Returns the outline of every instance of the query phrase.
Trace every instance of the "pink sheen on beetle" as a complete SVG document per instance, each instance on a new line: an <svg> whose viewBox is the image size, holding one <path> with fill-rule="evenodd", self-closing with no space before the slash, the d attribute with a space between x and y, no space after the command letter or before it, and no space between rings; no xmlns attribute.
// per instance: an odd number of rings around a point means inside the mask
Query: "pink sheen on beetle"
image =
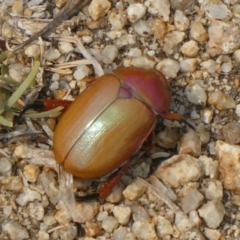
<svg viewBox="0 0 240 240"><path fill-rule="evenodd" d="M133 91L135 96L140 99L144 102L155 111L159 114L168 110L170 106L171 96L170 92L166 84L167 82L164 76L159 74L157 75L154 71L150 71L145 69L133 68L120 68L113 71L121 82L124 85L128 86Z"/></svg>

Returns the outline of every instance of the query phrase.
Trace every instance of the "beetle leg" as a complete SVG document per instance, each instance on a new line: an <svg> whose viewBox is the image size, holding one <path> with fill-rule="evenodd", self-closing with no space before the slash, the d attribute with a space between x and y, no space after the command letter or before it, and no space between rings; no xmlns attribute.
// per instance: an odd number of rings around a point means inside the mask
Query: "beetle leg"
<svg viewBox="0 0 240 240"><path fill-rule="evenodd" d="M21 111L19 115L20 118L27 110L32 109L38 111L46 111L51 110L55 108L60 106L66 108L72 103L72 101L64 100L56 100L48 99L44 99L42 100L38 100L31 104L27 104Z"/></svg>
<svg viewBox="0 0 240 240"><path fill-rule="evenodd" d="M129 161L128 161L124 163L117 171L112 174L104 185L100 187L99 192L99 197L102 198L106 198L109 194L115 185L120 181L122 177L125 173L128 168L129 164Z"/></svg>
<svg viewBox="0 0 240 240"><path fill-rule="evenodd" d="M161 116L165 119L174 120L179 121L184 123L188 126L194 130L195 130L195 127L182 116L180 114L176 113L168 112L163 112L165 113L161 113Z"/></svg>

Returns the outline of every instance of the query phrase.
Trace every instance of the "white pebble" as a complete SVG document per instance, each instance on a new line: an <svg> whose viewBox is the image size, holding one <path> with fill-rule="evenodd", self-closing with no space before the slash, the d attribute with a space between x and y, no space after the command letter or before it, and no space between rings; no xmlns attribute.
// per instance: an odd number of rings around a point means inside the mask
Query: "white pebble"
<svg viewBox="0 0 240 240"><path fill-rule="evenodd" d="M132 212L131 208L127 206L114 206L113 211L113 213L115 217L118 221L120 224L125 225L128 223Z"/></svg>
<svg viewBox="0 0 240 240"><path fill-rule="evenodd" d="M162 60L157 64L156 69L160 71L166 76L172 78L176 77L178 72L179 72L180 68L178 61L171 59L164 59Z"/></svg>
<svg viewBox="0 0 240 240"><path fill-rule="evenodd" d="M177 30L182 31L186 31L188 29L189 25L189 19L185 16L184 12L180 10L176 10L174 16L174 24Z"/></svg>
<svg viewBox="0 0 240 240"><path fill-rule="evenodd" d="M184 43L180 49L181 52L185 55L189 57L195 57L197 56L199 51L199 47L197 42L193 40L191 40L189 41Z"/></svg>
<svg viewBox="0 0 240 240"><path fill-rule="evenodd" d="M48 51L46 51L44 55L47 60L47 61L51 62L56 60L60 58L61 56L61 54L59 50L57 49L50 48Z"/></svg>
<svg viewBox="0 0 240 240"><path fill-rule="evenodd" d="M132 200L136 200L137 199L144 194L146 190L146 186L145 186L139 181L136 180L134 181L129 185L126 188L123 192L123 194L125 197L126 198L132 201Z"/></svg>
<svg viewBox="0 0 240 240"><path fill-rule="evenodd" d="M221 223L225 214L225 209L221 201L217 200L211 200L213 201L209 201L205 204L198 210L199 214L203 219L208 227L214 229L218 227Z"/></svg>
<svg viewBox="0 0 240 240"><path fill-rule="evenodd" d="M142 221L137 221L132 224L132 231L138 239L145 240L153 240L157 238L154 226L155 225L151 222L147 221L141 222Z"/></svg>
<svg viewBox="0 0 240 240"><path fill-rule="evenodd" d="M181 206L183 210L185 213L189 213L190 211L195 210L201 205L204 199L203 195L195 188L191 189L189 189L189 191L185 194L181 200Z"/></svg>
<svg viewBox="0 0 240 240"><path fill-rule="evenodd" d="M112 232L117 228L119 224L116 218L111 216L109 216L104 220L103 220L102 224L102 228L107 232L111 233Z"/></svg>
<svg viewBox="0 0 240 240"><path fill-rule="evenodd" d="M145 17L146 12L146 8L143 4L137 3L133 3L135 4L130 4L128 8L127 9L127 13L129 21L133 23L137 21L143 17L144 15Z"/></svg>
<svg viewBox="0 0 240 240"><path fill-rule="evenodd" d="M114 45L109 45L105 46L101 53L102 55L102 61L107 64L111 64L117 57L119 53L118 50L118 48Z"/></svg>
<svg viewBox="0 0 240 240"><path fill-rule="evenodd" d="M155 64L155 63L156 62L149 57L145 56L141 56L139 57L133 58L131 62L132 65L136 67L145 68L154 68Z"/></svg>
<svg viewBox="0 0 240 240"><path fill-rule="evenodd" d="M40 55L40 49L39 45L35 44L32 44L28 46L25 50L25 54L29 57L35 57Z"/></svg>
<svg viewBox="0 0 240 240"><path fill-rule="evenodd" d="M65 54L69 54L69 53L73 52L74 49L72 44L68 42L59 42L58 46L58 50L59 49L61 53Z"/></svg>
<svg viewBox="0 0 240 240"><path fill-rule="evenodd" d="M168 235L172 235L174 230L173 229L171 222L164 217L160 216L158 216L157 221L157 234L159 238L163 238L167 236Z"/></svg>
<svg viewBox="0 0 240 240"><path fill-rule="evenodd" d="M231 96L224 93L219 90L216 90L216 91L210 94L208 99L208 103L211 105L212 105L221 110L226 109L234 109L236 106L235 102Z"/></svg>
<svg viewBox="0 0 240 240"><path fill-rule="evenodd" d="M109 15L109 19L108 17L109 23L110 23L112 27L111 29L114 30L122 30L126 24L127 22L126 13L122 11L118 13L117 13L114 11L112 11Z"/></svg>
<svg viewBox="0 0 240 240"><path fill-rule="evenodd" d="M204 179L201 186L202 187L202 191L205 197L209 200L214 200L214 199L218 200L222 200L223 196L223 188L222 184L219 180L209 179Z"/></svg>
<svg viewBox="0 0 240 240"><path fill-rule="evenodd" d="M233 66L231 62L226 62L222 64L221 67L221 71L225 73L228 73L232 70Z"/></svg>
<svg viewBox="0 0 240 240"><path fill-rule="evenodd" d="M85 65L81 64L81 66L80 64L74 72L73 74L74 80L75 78L78 82L79 81L86 77L90 74L90 69Z"/></svg>
<svg viewBox="0 0 240 240"><path fill-rule="evenodd" d="M195 83L188 85L185 90L185 94L189 101L194 104L197 105L201 105L205 106L206 104L207 99L207 95L205 91L199 84Z"/></svg>
<svg viewBox="0 0 240 240"><path fill-rule="evenodd" d="M26 206L28 203L33 201L36 200L40 201L41 200L41 196L39 192L35 191L32 190L27 187L24 187L23 189L23 193L19 194L17 198L16 197L16 201L19 205L24 206Z"/></svg>
<svg viewBox="0 0 240 240"><path fill-rule="evenodd" d="M150 24L146 21L142 20L140 20L136 22L132 25L134 30L138 35L143 36L149 35L153 32L152 31Z"/></svg>
<svg viewBox="0 0 240 240"><path fill-rule="evenodd" d="M181 61L180 62L180 67L183 72L187 72L191 73L195 71L197 67L198 62L196 58L192 58L188 59L185 59Z"/></svg>

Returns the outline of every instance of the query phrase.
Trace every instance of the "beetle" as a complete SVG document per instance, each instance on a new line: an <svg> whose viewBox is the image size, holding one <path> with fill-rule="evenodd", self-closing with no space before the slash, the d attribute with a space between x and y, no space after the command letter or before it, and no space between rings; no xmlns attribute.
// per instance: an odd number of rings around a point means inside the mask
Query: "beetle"
<svg viewBox="0 0 240 240"><path fill-rule="evenodd" d="M126 68L117 68L110 73L102 76L95 80L95 82L74 100L61 116L54 133L53 144L53 150L57 162L63 165L64 169L76 177L84 179L91 179L100 177L119 169L111 178L110 180L99 189L99 197L104 198L107 196L115 184L119 182L127 167L132 155L139 150L143 143L153 130L159 117L187 122L181 115L169 112L171 98L170 87L167 80L161 72L154 69L146 69L134 67L128 67ZM51 105L49 101L46 105Z"/></svg>

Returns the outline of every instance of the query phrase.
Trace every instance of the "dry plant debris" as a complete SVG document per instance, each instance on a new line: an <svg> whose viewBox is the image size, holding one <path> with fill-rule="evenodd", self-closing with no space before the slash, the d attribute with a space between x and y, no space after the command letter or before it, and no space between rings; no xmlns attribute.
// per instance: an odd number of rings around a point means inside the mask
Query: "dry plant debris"
<svg viewBox="0 0 240 240"><path fill-rule="evenodd" d="M69 20L64 21L56 30L43 39L40 38L9 58L6 63L9 69L9 76L16 81L22 81L30 70L33 56L41 59L41 67L36 78L38 85L47 85L46 95L50 97L72 99L87 87L92 76L99 76L119 66L133 66L158 69L166 75L171 83L173 99L172 110L186 116L196 127L196 131L189 130L177 122L159 121L153 146L144 153L140 152L133 157L130 168L122 180L105 201L75 202L72 187L73 178L56 166L51 148L50 131L41 129L39 125L54 129L55 119L48 119L34 122L28 121L27 126L34 134L30 136L25 130L27 138L19 137L24 130L25 124L17 125L10 130L13 134L5 134L1 126L0 159L0 239L74 239L83 240L96 239L100 240L135 239L147 240L164 239L192 239L231 240L240 238L239 224L240 188L239 160L240 150L240 127L239 123L240 111L239 86L240 40L240 5L238 0L203 0L199 1L149 0L93 0L77 14ZM0 10L1 40L5 40L9 49L13 49L48 23L57 13L66 1L55 0L54 4L46 0L32 1L12 0L14 1L0 1ZM74 190L79 189L83 191L92 187L93 181L74 179ZM152 172L150 167L156 165L157 159L164 156L168 158Z"/></svg>

